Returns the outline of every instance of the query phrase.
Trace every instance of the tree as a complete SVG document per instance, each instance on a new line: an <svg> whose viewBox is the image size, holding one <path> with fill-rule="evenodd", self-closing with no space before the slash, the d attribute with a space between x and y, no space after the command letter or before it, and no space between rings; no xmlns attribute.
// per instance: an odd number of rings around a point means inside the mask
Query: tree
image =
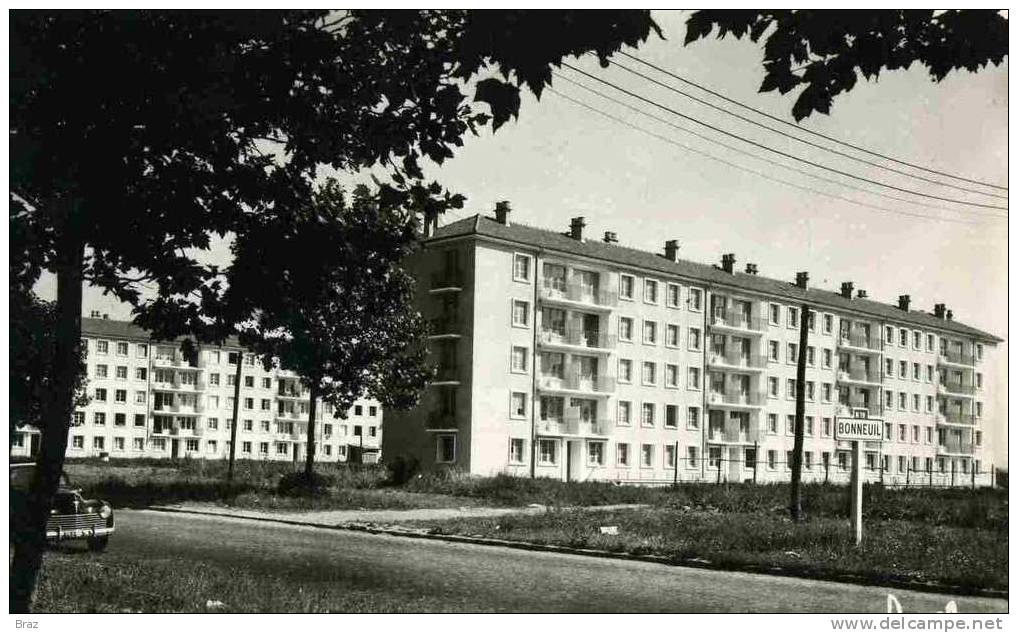
<svg viewBox="0 0 1018 633"><path fill-rule="evenodd" d="M285 11L13 11L10 16L10 140L11 232L26 236L11 255L11 277L31 288L43 269L57 276L50 396L41 403L42 431L39 464L28 495L29 529L15 536L10 585L11 612L29 610L44 547L44 527L62 467L79 371L82 284L87 281L133 306L134 322L162 340L188 334L200 342L221 342L235 329L224 299L226 272L202 259L213 235L242 237L264 213L290 214L307 205L319 165L349 172L375 166L390 173L392 182L379 185L378 203L433 217L464 202L435 183L425 184L418 160L445 161L466 135L490 123L495 127L517 114L521 85L538 94L550 81L550 68L565 56L595 52L603 62L624 44L636 46L657 28L646 11L581 12L357 11ZM481 74L474 97L486 107L472 106L462 89Z"/></svg>
<svg viewBox="0 0 1018 633"><path fill-rule="evenodd" d="M934 81L939 82L953 70L977 71L990 64L999 65L1008 52L1008 21L1000 12L989 10L891 10L869 11L789 10L756 11L750 10L703 10L694 12L687 21L686 45L705 38L716 28L718 39L730 34L739 39L747 35L754 43L763 40L765 76L759 92L779 91L782 95L802 87L792 110L795 120L800 121L815 112L829 113L834 97L853 88L860 72L866 80L876 79L882 70L908 69L915 61L924 64Z"/></svg>
<svg viewBox="0 0 1018 633"><path fill-rule="evenodd" d="M387 407L406 409L416 404L431 375L424 344L427 332L425 321L412 307L413 279L401 266L415 244L418 223L412 214L401 209L381 206L365 185L355 188L350 204L336 180L328 180L315 194L312 204L291 214L263 214L257 227L236 240L227 301L242 327L239 340L264 358L298 374L309 391L305 482L310 483L314 465L317 399L333 405L337 416L343 415L365 393Z"/></svg>

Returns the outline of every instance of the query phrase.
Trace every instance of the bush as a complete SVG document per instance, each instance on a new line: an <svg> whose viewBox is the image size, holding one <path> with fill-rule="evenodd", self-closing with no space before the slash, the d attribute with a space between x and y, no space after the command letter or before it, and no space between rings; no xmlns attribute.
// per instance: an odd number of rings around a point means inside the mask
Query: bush
<svg viewBox="0 0 1018 633"><path fill-rule="evenodd" d="M386 466L388 472L387 483L396 486L401 486L407 483L419 469L419 461L415 458L405 458L402 456L398 456Z"/></svg>
<svg viewBox="0 0 1018 633"><path fill-rule="evenodd" d="M334 477L316 472L308 474L302 471L285 474L281 477L277 487L277 492L284 496L323 496L328 494L330 489L335 483Z"/></svg>

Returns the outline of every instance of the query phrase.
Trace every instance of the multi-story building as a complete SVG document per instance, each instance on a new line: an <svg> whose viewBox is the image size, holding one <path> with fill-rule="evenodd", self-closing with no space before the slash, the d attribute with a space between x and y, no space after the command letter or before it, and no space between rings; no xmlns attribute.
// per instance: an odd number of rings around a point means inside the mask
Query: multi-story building
<svg viewBox="0 0 1018 633"><path fill-rule="evenodd" d="M560 233L510 223L508 208L500 204L494 218L478 215L438 228L414 257L420 309L432 322L432 353L439 373L417 410L388 413L390 424L382 444L388 459L416 460L424 469L447 467L482 475L501 473L577 480L600 479L634 482L708 480L787 481L791 469L801 312L808 305L803 468L805 480L846 481L851 467L850 445L833 437L836 418L862 414L883 420L885 440L864 445L865 477L887 483L970 484L974 471L980 484L991 482L985 431L994 419L986 392L986 354L1002 339L955 321L942 304L931 314L911 309L908 295L893 306L873 301L846 282L838 293L809 287L808 275L800 272L794 282L763 278L752 263L739 272L730 253L716 266L680 260L677 241L665 242L663 255L619 246L612 232L600 240L583 240L583 218L574 218L568 232Z"/></svg>
<svg viewBox="0 0 1018 633"><path fill-rule="evenodd" d="M229 456L238 353L242 354L237 459L302 460L306 457L309 396L294 373L276 368L266 371L261 363L234 342L223 346L200 346L194 363L184 359L178 342L154 342L146 331L128 322L99 318L82 319L82 342L85 348L88 404L75 412L68 440L67 456L224 458ZM382 409L375 400L358 400L343 419L336 417L329 403L318 403L316 419L316 459L323 461L378 461L382 432ZM37 451L38 431L24 428L14 433L12 455L32 455Z"/></svg>

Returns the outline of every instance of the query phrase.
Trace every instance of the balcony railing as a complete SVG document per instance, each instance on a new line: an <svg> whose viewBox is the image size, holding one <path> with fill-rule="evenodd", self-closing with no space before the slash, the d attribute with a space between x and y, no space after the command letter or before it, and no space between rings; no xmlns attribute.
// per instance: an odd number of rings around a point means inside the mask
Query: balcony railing
<svg viewBox="0 0 1018 633"><path fill-rule="evenodd" d="M568 412L560 419L539 420L538 425L538 433L552 435L575 436L603 436L607 435L611 426L611 421L604 418L590 418Z"/></svg>
<svg viewBox="0 0 1018 633"><path fill-rule="evenodd" d="M959 455L972 456L975 452L975 445L970 441L955 441L949 440L938 444L938 454Z"/></svg>
<svg viewBox="0 0 1018 633"><path fill-rule="evenodd" d="M448 269L432 274L430 280L430 286L432 290L457 289L461 289L463 282L463 275L459 269Z"/></svg>
<svg viewBox="0 0 1018 633"><path fill-rule="evenodd" d="M714 326L725 327L758 332L762 331L763 327L763 322L761 318L753 316L748 316L738 312L719 312L711 314L711 324Z"/></svg>
<svg viewBox="0 0 1018 633"><path fill-rule="evenodd" d="M958 425L973 426L976 424L976 418L974 414L947 411L938 413L937 418L937 423L942 423Z"/></svg>
<svg viewBox="0 0 1018 633"><path fill-rule="evenodd" d="M456 315L443 315L429 320L429 332L431 336L445 336L457 334L462 334L461 323L461 319Z"/></svg>
<svg viewBox="0 0 1018 633"><path fill-rule="evenodd" d="M727 424L722 427L715 425L708 426L708 441L718 443L732 443L739 444L752 443L759 440L759 435L758 430L751 427L744 428L737 424Z"/></svg>
<svg viewBox="0 0 1018 633"><path fill-rule="evenodd" d="M938 356L938 361L944 364L944 362L958 365L973 366L977 363L974 354L970 354L957 350L949 350L942 350Z"/></svg>
<svg viewBox="0 0 1018 633"><path fill-rule="evenodd" d="M563 284L549 283L546 279L540 289L540 298L547 300L556 300L567 301L609 308L617 307L618 303L618 292L594 289L577 283L567 283Z"/></svg>
<svg viewBox="0 0 1018 633"><path fill-rule="evenodd" d="M200 391L205 389L204 381L198 380L192 383L188 383L177 380L169 381L158 381L153 380L152 384L152 388L156 390L182 391L187 392L193 392Z"/></svg>
<svg viewBox="0 0 1018 633"><path fill-rule="evenodd" d="M600 349L615 349L617 342L617 336L594 329L587 329L576 327L568 327L561 331L544 329L539 332L540 342L549 345L566 345Z"/></svg>
<svg viewBox="0 0 1018 633"><path fill-rule="evenodd" d="M727 389L722 391L718 390L711 390L708 394L708 404L720 405L762 406L767 396L763 392L749 391L744 391Z"/></svg>
<svg viewBox="0 0 1018 633"><path fill-rule="evenodd" d="M839 346L874 351L881 351L883 348L883 340L877 335L871 334L868 336L860 332L850 332L847 336L843 334L839 335Z"/></svg>
<svg viewBox="0 0 1018 633"><path fill-rule="evenodd" d="M277 392L277 396L287 398L304 399L308 398L308 391L297 388L288 388L280 387Z"/></svg>
<svg viewBox="0 0 1018 633"><path fill-rule="evenodd" d="M975 386L970 384L968 385L952 381L943 381L938 383L938 387L941 392L959 395L967 395L971 396L975 394Z"/></svg>
<svg viewBox="0 0 1018 633"><path fill-rule="evenodd" d="M844 381L874 383L879 384L882 380L882 373L876 369L867 370L860 367L851 367L847 369L839 368L838 375L838 381Z"/></svg>
<svg viewBox="0 0 1018 633"><path fill-rule="evenodd" d="M454 413L443 411L431 411L425 419L425 428L428 430L449 430L458 428L458 423Z"/></svg>
<svg viewBox="0 0 1018 633"><path fill-rule="evenodd" d="M840 399L838 403L839 407L839 415L849 416L854 409L867 409L870 416L878 416L883 414L883 404L875 399L869 400L864 400L860 398L850 398L846 399Z"/></svg>
<svg viewBox="0 0 1018 633"><path fill-rule="evenodd" d="M614 376L604 375L582 376L575 372L570 372L561 377L544 374L538 376L538 387L545 390L564 390L594 393L611 393L615 392L616 380Z"/></svg>
<svg viewBox="0 0 1018 633"><path fill-rule="evenodd" d="M161 413L171 413L193 415L201 413L203 408L199 401L194 404L180 404L175 402L171 404L165 403L153 403L153 411Z"/></svg>
<svg viewBox="0 0 1018 633"><path fill-rule="evenodd" d="M749 369L761 369L767 367L767 361L765 357L757 354L744 355L739 352L728 351L724 354L713 352L709 355L708 364L713 366L742 368Z"/></svg>

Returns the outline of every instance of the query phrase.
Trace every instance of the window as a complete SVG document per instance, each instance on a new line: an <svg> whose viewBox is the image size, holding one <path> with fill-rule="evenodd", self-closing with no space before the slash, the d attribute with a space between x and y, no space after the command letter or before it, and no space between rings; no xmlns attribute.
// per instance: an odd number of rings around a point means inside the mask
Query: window
<svg viewBox="0 0 1018 633"><path fill-rule="evenodd" d="M254 399L252 398L244 398L243 403L244 401L244 409L247 410L253 410L254 408Z"/></svg>
<svg viewBox="0 0 1018 633"><path fill-rule="evenodd" d="M912 443L920 443L920 427L917 425L912 425Z"/></svg>
<svg viewBox="0 0 1018 633"><path fill-rule="evenodd" d="M123 389L115 389L115 403L126 403L127 399L127 390Z"/></svg>
<svg viewBox="0 0 1018 633"><path fill-rule="evenodd" d="M919 394L913 394L912 401L912 410L915 412L919 412L921 407L921 400Z"/></svg>
<svg viewBox="0 0 1018 633"><path fill-rule="evenodd" d="M822 435L825 437L830 437L832 433L832 418L828 417L822 417Z"/></svg>
<svg viewBox="0 0 1018 633"><path fill-rule="evenodd" d="M666 346L673 347L678 347L680 344L679 326L674 324L668 324L666 328Z"/></svg>
<svg viewBox="0 0 1018 633"><path fill-rule="evenodd" d="M618 466L625 467L629 465L629 448L628 443L623 443L619 442L616 447L616 461Z"/></svg>
<svg viewBox="0 0 1018 633"><path fill-rule="evenodd" d="M97 364L95 372L97 378L106 378L108 375L108 366L104 364Z"/></svg>
<svg viewBox="0 0 1018 633"><path fill-rule="evenodd" d="M678 406L673 404L665 404L665 411L666 414L664 424L665 428L677 428L678 424Z"/></svg>
<svg viewBox="0 0 1018 633"><path fill-rule="evenodd" d="M975 372L975 385L976 389L983 389L983 375L979 372Z"/></svg>
<svg viewBox="0 0 1018 633"><path fill-rule="evenodd" d="M703 297L702 290L697 288L690 288L687 294L687 309L694 311L701 311L702 309Z"/></svg>
<svg viewBox="0 0 1018 633"><path fill-rule="evenodd" d="M831 403L832 397L833 387L831 383L822 383L821 397L823 403Z"/></svg>
<svg viewBox="0 0 1018 633"><path fill-rule="evenodd" d="M908 372L908 365L907 361L901 360L899 363L899 377L903 379L907 378Z"/></svg>
<svg viewBox="0 0 1018 633"><path fill-rule="evenodd" d="M511 371L515 373L526 373L528 370L528 348L517 346L512 346L511 363Z"/></svg>
<svg viewBox="0 0 1018 633"><path fill-rule="evenodd" d="M680 303L680 287L678 284L668 283L666 293L666 306L673 308L678 308Z"/></svg>
<svg viewBox="0 0 1018 633"><path fill-rule="evenodd" d="M126 426L126 413L114 413L114 426L119 426L121 427Z"/></svg>
<svg viewBox="0 0 1018 633"><path fill-rule="evenodd" d="M362 416L363 414L363 406L361 405L355 405L354 410L354 414L358 416Z"/></svg>
<svg viewBox="0 0 1018 633"><path fill-rule="evenodd" d="M247 432L249 432L253 431L253 420L248 419L244 419L246 420L243 420L243 430Z"/></svg>
<svg viewBox="0 0 1018 633"><path fill-rule="evenodd" d="M530 282L530 269L531 259L528 255L520 254L514 254L513 278L516 281Z"/></svg>
<svg viewBox="0 0 1018 633"><path fill-rule="evenodd" d="M289 455L289 444L285 443L276 443L276 453L280 455Z"/></svg>
<svg viewBox="0 0 1018 633"><path fill-rule="evenodd" d="M831 334L833 329L833 316L830 314L824 314L822 318L822 330L823 334Z"/></svg>
<svg viewBox="0 0 1018 633"><path fill-rule="evenodd" d="M557 462L557 443L553 440L541 439L538 444L539 448L538 454L539 458L539 463L543 465L555 465Z"/></svg>
<svg viewBox="0 0 1018 633"><path fill-rule="evenodd" d="M84 443L84 437L79 435L72 436L72 444L73 448L78 449L83 449Z"/></svg>
<svg viewBox="0 0 1018 633"><path fill-rule="evenodd" d="M926 352L933 352L935 348L935 338L933 334L927 334L926 341Z"/></svg>
<svg viewBox="0 0 1018 633"><path fill-rule="evenodd" d="M786 435L790 436L794 435L795 427L795 415L786 415Z"/></svg>
<svg viewBox="0 0 1018 633"><path fill-rule="evenodd" d="M773 434L778 434L778 419L777 414L769 413L767 416L768 433Z"/></svg>
<svg viewBox="0 0 1018 633"><path fill-rule="evenodd" d="M134 414L134 427L145 427L146 423L146 414Z"/></svg>
<svg viewBox="0 0 1018 633"><path fill-rule="evenodd" d="M244 388L254 388L254 376L244 376Z"/></svg>
<svg viewBox="0 0 1018 633"><path fill-rule="evenodd" d="M210 386L220 386L220 375L217 373L212 373L208 375L208 379Z"/></svg>
<svg viewBox="0 0 1018 633"><path fill-rule="evenodd" d="M509 463L520 464L524 462L524 439L518 438L510 438L509 443Z"/></svg>
<svg viewBox="0 0 1018 633"><path fill-rule="evenodd" d="M799 317L798 308L794 307L789 307L787 310L787 326L791 328L799 328Z"/></svg>
<svg viewBox="0 0 1018 633"><path fill-rule="evenodd" d="M908 341L908 330L903 328L899 328L899 338L898 342L900 347L907 347Z"/></svg>
<svg viewBox="0 0 1018 633"><path fill-rule="evenodd" d="M919 331L913 331L913 349L921 349L922 343L922 333Z"/></svg>
<svg viewBox="0 0 1018 633"><path fill-rule="evenodd" d="M780 350L779 349L779 342L775 340L769 340L768 343L768 360L772 362L778 362Z"/></svg>
<svg viewBox="0 0 1018 633"><path fill-rule="evenodd" d="M117 366L115 369L115 375L117 380L126 380L128 372L127 371L127 366Z"/></svg>
<svg viewBox="0 0 1018 633"><path fill-rule="evenodd" d="M522 392L511 392L511 409L510 416L516 418L526 418L526 406L527 394Z"/></svg>
<svg viewBox="0 0 1018 633"><path fill-rule="evenodd" d="M653 468L654 450L653 444L643 444L641 447L641 468Z"/></svg>
<svg viewBox="0 0 1018 633"><path fill-rule="evenodd" d="M790 364L796 364L798 357L798 347L797 343L787 343L786 362Z"/></svg>
<svg viewBox="0 0 1018 633"><path fill-rule="evenodd" d="M656 377L656 362L646 361L642 365L642 381L644 385L650 385L652 386L657 384Z"/></svg>
<svg viewBox="0 0 1018 633"><path fill-rule="evenodd" d="M904 392L899 392L898 405L898 409L903 411L907 410L907 394Z"/></svg>
<svg viewBox="0 0 1018 633"><path fill-rule="evenodd" d="M893 327L889 326L885 326L885 343L893 343Z"/></svg>
<svg viewBox="0 0 1018 633"><path fill-rule="evenodd" d="M646 427L654 426L655 420L655 403L642 403L641 416L641 422L642 426L648 426Z"/></svg>
<svg viewBox="0 0 1018 633"><path fill-rule="evenodd" d="M627 401L623 401L619 400L617 407L617 423L620 425L627 426L631 424L631 402Z"/></svg>
<svg viewBox="0 0 1018 633"><path fill-rule="evenodd" d="M631 383L632 379L632 359L619 359L619 372L618 381L624 383Z"/></svg>
<svg viewBox="0 0 1018 633"><path fill-rule="evenodd" d="M436 463L455 463L456 459L456 435L452 434L440 434L436 436Z"/></svg>
<svg viewBox="0 0 1018 633"><path fill-rule="evenodd" d="M271 400L269 399L261 399L260 402L260 406L261 410L266 411L271 410Z"/></svg>
<svg viewBox="0 0 1018 633"><path fill-rule="evenodd" d="M622 274L619 277L619 295L621 299L632 300L634 291L634 277L630 275Z"/></svg>
<svg viewBox="0 0 1018 633"><path fill-rule="evenodd" d="M921 368L919 363L912 363L912 379L915 381L921 381Z"/></svg>
<svg viewBox="0 0 1018 633"><path fill-rule="evenodd" d="M136 344L136 356L139 358L146 358L148 355L148 345L143 343Z"/></svg>
<svg viewBox="0 0 1018 633"><path fill-rule="evenodd" d="M515 299L512 302L512 325L515 327L529 327L529 302Z"/></svg>
<svg viewBox="0 0 1018 633"><path fill-rule="evenodd" d="M99 354L108 354L108 341L102 340L96 340L96 352Z"/></svg>
<svg viewBox="0 0 1018 633"><path fill-rule="evenodd" d="M687 408L687 428L692 430L699 429L700 425L700 412L699 407L691 406Z"/></svg>
<svg viewBox="0 0 1018 633"><path fill-rule="evenodd" d="M925 412L928 413L932 413L933 411L933 396L926 396L926 405Z"/></svg>
<svg viewBox="0 0 1018 633"><path fill-rule="evenodd" d="M271 427L269 420L262 420L260 423L260 430L263 432L269 432ZM331 425L325 425L327 428Z"/></svg>
<svg viewBox="0 0 1018 633"><path fill-rule="evenodd" d="M645 303L658 304L658 281L650 279L644 279L644 299Z"/></svg>
<svg viewBox="0 0 1018 633"><path fill-rule="evenodd" d="M135 379L143 381L147 379L147 368L139 367L135 369Z"/></svg>
<svg viewBox="0 0 1018 633"><path fill-rule="evenodd" d="M778 377L768 377L768 396L772 398L776 398L780 395L778 394L779 388Z"/></svg>
<svg viewBox="0 0 1018 633"><path fill-rule="evenodd" d="M261 381L261 388L264 389L271 389L271 378L267 377L263 377Z"/></svg>
<svg viewBox="0 0 1018 633"><path fill-rule="evenodd" d="M96 388L95 393L95 400L101 402L107 401L107 390L104 388Z"/></svg>
<svg viewBox="0 0 1018 633"><path fill-rule="evenodd" d="M780 305L776 304L769 304L769 318L770 324L775 325L780 325L780 313L781 309Z"/></svg>
<svg viewBox="0 0 1018 633"><path fill-rule="evenodd" d="M206 427L210 430L218 430L218 418L211 417L206 419Z"/></svg>
<svg viewBox="0 0 1018 633"><path fill-rule="evenodd" d="M93 438L93 449L99 450L103 450L105 446L104 437L99 436Z"/></svg>
<svg viewBox="0 0 1018 633"><path fill-rule="evenodd" d="M675 445L671 444L663 445L663 467L671 469L674 469L676 465L676 458Z"/></svg>
<svg viewBox="0 0 1018 633"><path fill-rule="evenodd" d="M619 340L624 341L632 341L633 333L633 319L629 317L623 317L619 316Z"/></svg>
<svg viewBox="0 0 1018 633"><path fill-rule="evenodd" d="M657 344L657 322L645 320L643 324L643 343L653 345Z"/></svg>
<svg viewBox="0 0 1018 633"><path fill-rule="evenodd" d="M806 399L811 402L815 400L815 383L812 381L806 381Z"/></svg>
<svg viewBox="0 0 1018 633"><path fill-rule="evenodd" d="M808 366L815 366L815 348L811 346L807 346L806 351L807 352L806 357L806 361Z"/></svg>
<svg viewBox="0 0 1018 633"><path fill-rule="evenodd" d="M698 447L694 446L688 446L687 449L686 466L691 469L698 467Z"/></svg>
<svg viewBox="0 0 1018 633"><path fill-rule="evenodd" d="M768 470L775 470L777 465L777 452L774 450L767 450L767 466Z"/></svg>
<svg viewBox="0 0 1018 633"><path fill-rule="evenodd" d="M116 351L117 355L122 356L127 356L129 352L129 344L126 342L116 342Z"/></svg>
<svg viewBox="0 0 1018 633"><path fill-rule="evenodd" d="M826 349L826 348L822 350L822 367L829 370L832 366L833 353L831 349Z"/></svg>
<svg viewBox="0 0 1018 633"><path fill-rule="evenodd" d="M983 415L983 403L977 401L975 404L975 408L976 416L977 418L981 418Z"/></svg>
<svg viewBox="0 0 1018 633"><path fill-rule="evenodd" d="M700 351L701 347L700 334L700 328L689 328L688 341L689 350L694 351Z"/></svg>
<svg viewBox="0 0 1018 633"><path fill-rule="evenodd" d="M890 358L885 358L885 376L893 378L894 374L894 360Z"/></svg>
<svg viewBox="0 0 1018 633"><path fill-rule="evenodd" d="M665 387L676 388L679 386L679 369L678 365L672 364L666 364L666 374Z"/></svg>
<svg viewBox="0 0 1018 633"><path fill-rule="evenodd" d="M597 441L587 441L588 466L602 466L604 463L604 443Z"/></svg>
<svg viewBox="0 0 1018 633"><path fill-rule="evenodd" d="M891 423L885 423L884 427L884 439L888 440L892 440L893 426Z"/></svg>
<svg viewBox="0 0 1018 633"><path fill-rule="evenodd" d="M687 375L687 387L690 389L700 389L700 372L699 368L695 367L689 367Z"/></svg>
<svg viewBox="0 0 1018 633"><path fill-rule="evenodd" d="M260 442L259 445L259 454L264 455L268 455L269 451L269 442Z"/></svg>
<svg viewBox="0 0 1018 633"><path fill-rule="evenodd" d="M796 394L796 379L786 379L786 398L790 399L794 399Z"/></svg>
<svg viewBox="0 0 1018 633"><path fill-rule="evenodd" d="M907 427L903 424L898 424L898 442L905 442L907 438Z"/></svg>

